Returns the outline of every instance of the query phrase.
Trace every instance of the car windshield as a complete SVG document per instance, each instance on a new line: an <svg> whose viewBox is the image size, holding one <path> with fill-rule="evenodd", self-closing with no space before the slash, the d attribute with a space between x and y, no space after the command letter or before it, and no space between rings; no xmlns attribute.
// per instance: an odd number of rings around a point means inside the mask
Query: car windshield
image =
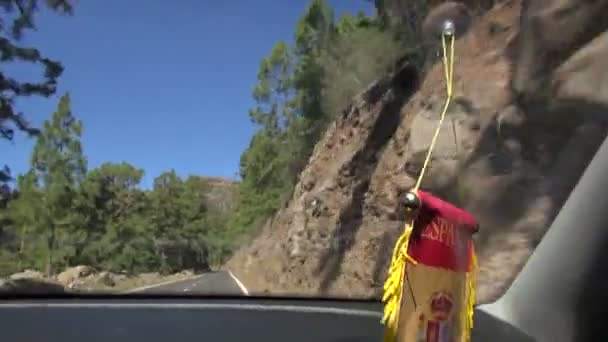
<svg viewBox="0 0 608 342"><path fill-rule="evenodd" d="M180 1L170 4L159 1L0 1L0 189L0 289L15 293L54 293L165 294L185 296L246 295L381 299L394 245L407 223L407 196L421 175L421 191L469 212L475 220L473 239L479 263L477 303L491 302L504 292L534 250L606 135L606 127L577 104L606 101L591 81L601 70L591 36L581 37L578 28L596 21L553 24L551 16L539 16L544 31L558 26L572 35L534 34L520 0L455 3L398 0ZM440 227L421 236L449 244L453 233ZM562 54L545 53L556 46L573 48ZM443 71L453 64L453 73Z"/></svg>

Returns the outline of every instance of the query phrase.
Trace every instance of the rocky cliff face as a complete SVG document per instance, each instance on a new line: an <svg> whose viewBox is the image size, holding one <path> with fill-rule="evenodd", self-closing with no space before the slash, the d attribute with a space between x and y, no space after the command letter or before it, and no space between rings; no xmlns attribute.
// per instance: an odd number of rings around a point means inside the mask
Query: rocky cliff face
<svg viewBox="0 0 608 342"><path fill-rule="evenodd" d="M585 2L581 0L527 1L512 0L499 3L482 17L475 19L468 33L456 43L455 96L423 187L471 211L480 220L481 230L476 239L481 268L478 301L487 302L497 297L515 276L543 235L606 134L608 110L608 69L603 65L608 59L608 22L600 19L608 11L608 0ZM403 226L400 196L413 185L439 116L445 95L442 64L436 64L419 83L416 73L407 67L375 84L355 99L350 107L342 113L317 146L288 204L280 210L253 242L234 255L227 265L255 293L352 297L376 297L380 295L393 244Z"/></svg>

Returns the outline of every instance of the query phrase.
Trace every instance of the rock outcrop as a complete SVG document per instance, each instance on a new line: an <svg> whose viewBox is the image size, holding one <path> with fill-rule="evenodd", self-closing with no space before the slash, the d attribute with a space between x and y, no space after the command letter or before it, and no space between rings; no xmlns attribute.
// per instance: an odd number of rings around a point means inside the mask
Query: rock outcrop
<svg viewBox="0 0 608 342"><path fill-rule="evenodd" d="M476 241L481 267L478 302L487 302L497 297L515 276L541 238L606 135L608 111L608 52L608 22L600 20L608 9L608 0L586 2L581 0L529 1L510 0L499 3L483 16L475 19L468 33L456 41L455 96L423 187L471 211L482 224ZM416 74L408 68L376 84L352 102L352 106L343 112L318 144L287 205L278 212L255 240L234 255L227 265L254 293L321 295L345 297L379 297L394 242L404 223L399 198L414 182L438 119L445 95L442 64L435 64L418 86Z"/></svg>
<svg viewBox="0 0 608 342"><path fill-rule="evenodd" d="M55 279L49 279L41 272L27 269L21 272L13 274L6 278L0 278L0 295L8 296L15 295L37 295L60 294L67 293L63 283Z"/></svg>

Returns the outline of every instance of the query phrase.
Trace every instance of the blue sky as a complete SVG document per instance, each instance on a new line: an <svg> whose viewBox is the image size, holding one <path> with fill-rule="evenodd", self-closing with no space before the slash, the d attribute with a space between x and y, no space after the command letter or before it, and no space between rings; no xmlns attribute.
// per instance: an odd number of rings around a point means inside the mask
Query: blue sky
<svg viewBox="0 0 608 342"><path fill-rule="evenodd" d="M74 17L67 17L44 13L37 18L38 31L27 34L23 42L37 47L47 56L62 61L66 69L60 81L60 91L52 99L30 98L18 102L18 107L38 127L54 110L59 96L68 90L71 94L73 111L85 124L82 141L91 169L105 162L126 161L146 171L142 186L148 187L160 172L173 168L182 176L195 174L236 178L239 158L255 129L248 119L248 110L253 104L251 92L255 83L259 62L278 40L292 40L297 20L308 4L308 0L220 0L182 0L171 2L156 0L87 0L78 2ZM24 172L28 167L33 141L20 134L13 143L0 142L2 163L8 163L14 174ZM371 5L365 0L328 0L336 14L361 10L371 11ZM21 80L39 79L40 69L18 67L16 71Z"/></svg>

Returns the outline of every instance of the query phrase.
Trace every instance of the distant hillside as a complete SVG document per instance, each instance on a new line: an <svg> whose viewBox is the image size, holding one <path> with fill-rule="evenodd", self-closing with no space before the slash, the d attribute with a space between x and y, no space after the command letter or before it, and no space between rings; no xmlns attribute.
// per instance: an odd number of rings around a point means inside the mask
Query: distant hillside
<svg viewBox="0 0 608 342"><path fill-rule="evenodd" d="M234 205L235 195L238 189L239 182L234 180L218 177L209 177L201 176L200 178L205 180L209 186L209 190L207 194L208 203L213 207L224 211L233 208Z"/></svg>

